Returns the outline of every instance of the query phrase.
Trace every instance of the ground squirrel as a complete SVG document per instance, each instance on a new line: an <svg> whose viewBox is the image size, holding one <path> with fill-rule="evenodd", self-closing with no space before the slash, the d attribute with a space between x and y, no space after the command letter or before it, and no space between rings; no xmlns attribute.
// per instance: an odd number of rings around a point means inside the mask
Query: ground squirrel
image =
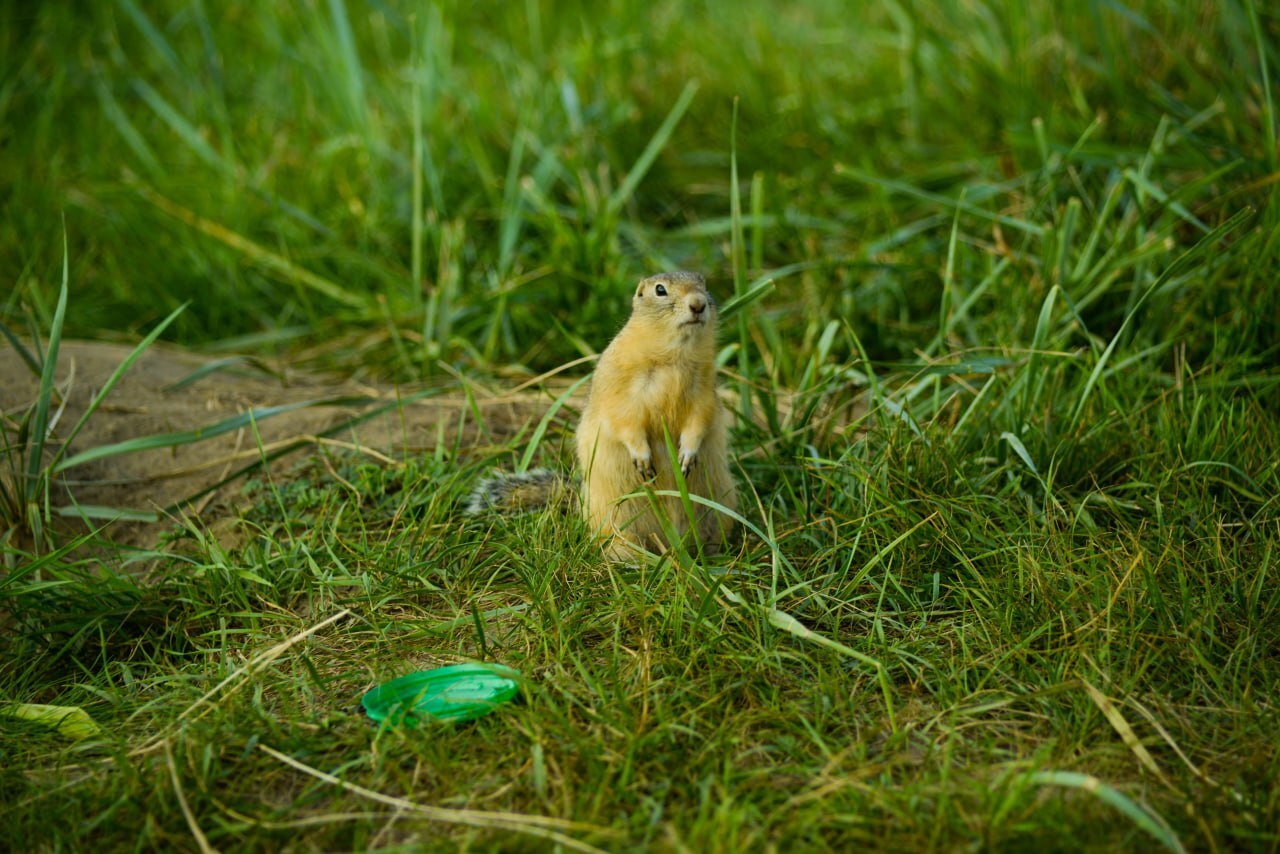
<svg viewBox="0 0 1280 854"><path fill-rule="evenodd" d="M736 489L728 467L727 414L715 391L715 346L717 307L700 273L672 272L641 279L633 296L631 317L600 357L576 436L578 463L582 479L582 507L591 530L600 536L611 559L624 560L637 554L637 546L660 551L670 544L653 506L665 514L677 536L683 538L691 527L706 551L715 551L733 527L733 518L696 502L692 521L679 496L621 498L648 486L657 491L678 490L668 437L690 493L737 511ZM566 492L563 476L541 471L520 475L501 475L484 481L473 493L468 510L474 513L486 508L523 509L553 501L556 493Z"/></svg>

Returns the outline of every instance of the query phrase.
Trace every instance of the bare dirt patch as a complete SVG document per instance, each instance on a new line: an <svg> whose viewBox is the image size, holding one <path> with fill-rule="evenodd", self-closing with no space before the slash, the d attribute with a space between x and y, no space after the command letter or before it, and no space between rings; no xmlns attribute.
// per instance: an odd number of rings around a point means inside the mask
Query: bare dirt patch
<svg viewBox="0 0 1280 854"><path fill-rule="evenodd" d="M296 445L293 455L314 453L321 443L395 457L431 449L440 438L482 451L487 446L505 441L543 417L554 398L548 390L498 394L475 386L470 397L458 391L404 401L418 389L370 385L327 378L274 365L271 374L246 362L198 374L221 361L168 346L154 345L134 364L90 419L65 456L134 438L199 429L258 408L315 401L330 402L284 412L256 422L256 431L247 427L180 446L111 456L68 469L51 502L56 506L85 505L154 511L173 506L203 492L267 452ZM132 348L108 343L69 341L62 343L57 378L58 400L66 403L54 429L54 439L67 433ZM38 381L13 348L0 348L0 408L16 418L37 398ZM130 523L114 523L111 538L129 545L149 546L170 523ZM197 512L233 512L237 483L230 482L191 503ZM380 408L384 410L354 426L349 422ZM276 462L272 472L286 467Z"/></svg>

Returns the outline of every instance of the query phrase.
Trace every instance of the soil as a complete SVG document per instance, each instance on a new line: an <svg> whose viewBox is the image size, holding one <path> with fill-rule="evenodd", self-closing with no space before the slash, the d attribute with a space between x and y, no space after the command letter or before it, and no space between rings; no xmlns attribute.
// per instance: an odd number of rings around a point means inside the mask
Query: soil
<svg viewBox="0 0 1280 854"><path fill-rule="evenodd" d="M205 492L259 457L262 451L298 445L288 456L316 454L321 443L395 460L432 448L440 436L483 454L485 447L504 442L541 419L564 385L538 391L497 393L473 385L470 396L459 393L433 395L405 402L417 389L376 386L328 378L250 360L217 359L158 344L149 348L111 391L64 454L64 459L92 448L140 437L204 428L257 408L315 401L319 403L256 420L256 430L246 427L179 446L114 455L68 469L51 499L54 507L76 504L157 512L180 505L202 515L209 525L209 514L235 515L240 483L234 480ZM52 432L55 441L69 432L97 392L133 349L128 346L97 342L63 341L55 387L64 406ZM19 419L38 396L39 381L12 346L0 348L0 407L8 418ZM157 522L112 522L110 538L123 545L149 548L174 519ZM271 463L273 472L292 467L287 456ZM347 423L380 407L384 411L354 426Z"/></svg>

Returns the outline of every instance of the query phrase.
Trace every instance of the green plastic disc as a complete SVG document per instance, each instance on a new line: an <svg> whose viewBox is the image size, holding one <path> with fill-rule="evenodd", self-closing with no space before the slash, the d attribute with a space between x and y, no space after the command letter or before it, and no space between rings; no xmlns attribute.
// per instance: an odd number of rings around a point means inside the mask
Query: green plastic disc
<svg viewBox="0 0 1280 854"><path fill-rule="evenodd" d="M414 672L393 679L367 692L362 699L362 704L370 718L376 721L388 720L414 726L422 719L454 722L471 720L489 713L496 707L513 699L518 692L519 671L497 664L465 663Z"/></svg>

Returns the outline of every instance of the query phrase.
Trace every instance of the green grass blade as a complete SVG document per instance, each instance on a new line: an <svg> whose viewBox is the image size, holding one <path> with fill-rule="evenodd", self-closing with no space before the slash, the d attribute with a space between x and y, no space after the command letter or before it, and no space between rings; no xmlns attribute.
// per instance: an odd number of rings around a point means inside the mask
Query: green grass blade
<svg viewBox="0 0 1280 854"><path fill-rule="evenodd" d="M35 376L39 377L41 373L41 363L32 352L3 321L0 321L0 331L14 350Z"/></svg>
<svg viewBox="0 0 1280 854"><path fill-rule="evenodd" d="M575 392L590 379L590 375L581 378L576 381L555 399L552 405L539 421L516 468L516 473L523 473L527 471L546 431L557 413Z"/></svg>
<svg viewBox="0 0 1280 854"><path fill-rule="evenodd" d="M1011 259L1007 256L1000 259L986 276L972 289L959 306L952 310L945 326L935 337L925 349L926 354L936 352L942 341L963 323L968 317L970 311L995 283L999 282L1011 263Z"/></svg>
<svg viewBox="0 0 1280 854"><path fill-rule="evenodd" d="M1092 775L1077 772L1059 771L1043 771L1029 774L1026 779L1038 785L1051 785L1077 789L1086 792L1119 811L1140 828L1155 839L1168 850L1182 854L1185 850L1181 842L1162 818L1142 807L1121 792Z"/></svg>
<svg viewBox="0 0 1280 854"><path fill-rule="evenodd" d="M897 729L892 690L883 665L873 657L857 651L837 641L809 629L789 614L776 608L772 608L767 611L766 618L770 624L802 639L836 651L874 669L880 685L888 719L892 730Z"/></svg>
<svg viewBox="0 0 1280 854"><path fill-rule="evenodd" d="M931 355L945 341L952 324L952 308L954 285L956 249L961 209L957 206L953 216L942 282L942 290L939 309L938 333L934 340L925 351L925 355ZM963 204L965 195L962 189L959 202Z"/></svg>
<svg viewBox="0 0 1280 854"><path fill-rule="evenodd" d="M1044 351L1046 347L1056 298L1060 291L1059 286L1054 285L1049 291L1041 308L1034 331L1030 354L1022 387L1023 392L1019 415L1019 422L1015 429L1021 430L1027 419L1030 410L1039 404L1045 380L1041 365Z"/></svg>
<svg viewBox="0 0 1280 854"><path fill-rule="evenodd" d="M1205 232L1210 231L1210 227L1189 211L1180 203L1171 199L1165 191L1151 182L1149 178L1134 169L1126 169L1123 173L1124 177L1147 194L1176 214L1185 221Z"/></svg>
<svg viewBox="0 0 1280 854"><path fill-rule="evenodd" d="M234 169L204 138L194 125L176 109L146 81L140 78L135 78L132 85L139 95L178 137L197 157L208 165L225 174L234 174Z"/></svg>
<svg viewBox="0 0 1280 854"><path fill-rule="evenodd" d="M411 223L410 238L411 260L409 290L416 295L420 295L423 282L424 230L423 226L424 184L423 164L424 156L424 133L422 117L419 33L415 26L411 35L412 82L410 87L412 147L411 154Z"/></svg>
<svg viewBox="0 0 1280 854"><path fill-rule="evenodd" d="M343 397L305 401L275 406L260 407L214 423L202 428L139 437L90 449L60 461L53 468L54 473L60 473L86 463L124 454L174 447L193 443L247 427L276 415L301 409L322 406L347 406L367 404L372 400L362 397Z"/></svg>
<svg viewBox="0 0 1280 854"><path fill-rule="evenodd" d="M94 540L99 530L91 530L71 539L46 553L33 555L21 554L23 559L19 565L0 574L0 595L11 596L14 588L19 586L25 579L37 579L48 570L56 568L60 562L68 559L76 551Z"/></svg>
<svg viewBox="0 0 1280 854"><path fill-rule="evenodd" d="M729 188L731 229L730 252L734 286L734 298L741 302L734 308L742 307L741 298L745 295L746 281L746 265L737 156L737 138L739 98L733 100L730 135L730 184ZM740 416L744 421L748 419L752 410L751 355L748 319L745 314L738 317L737 324L738 341L737 356L739 404Z"/></svg>
<svg viewBox="0 0 1280 854"><path fill-rule="evenodd" d="M1254 211L1251 207L1239 211L1204 237L1170 264L1143 294L1126 314L1119 329L1093 368L1078 399L1069 422L1073 430L1079 420L1090 397L1118 343L1122 340L1138 311L1150 296L1158 291L1170 279L1179 274L1227 235L1253 216Z"/></svg>
<svg viewBox="0 0 1280 854"><path fill-rule="evenodd" d="M130 353L113 371L111 375L94 396L76 423L66 436L62 446L51 462L54 467L66 449L70 447L83 428L113 388L136 361L186 308L190 303L184 303L162 320Z"/></svg>
<svg viewBox="0 0 1280 854"><path fill-rule="evenodd" d="M1277 150L1277 116L1275 108L1274 95L1270 81L1267 42L1257 13L1256 0L1246 0L1251 31L1253 36L1259 65L1260 85L1263 98L1263 112L1261 119L1264 136L1264 146L1269 170L1274 174L1280 166L1280 154Z"/></svg>
<svg viewBox="0 0 1280 854"><path fill-rule="evenodd" d="M909 196L950 209L958 210L981 219L992 221L1016 230L1038 236L1044 235L1044 228L1037 224L1006 215L993 213L975 205L921 189L899 180L886 178L838 163L835 172L858 182L881 187L887 190Z"/></svg>
<svg viewBox="0 0 1280 854"><path fill-rule="evenodd" d="M1092 264L1101 240L1124 191L1124 181L1117 177L1109 182L1107 193L1100 212L1094 218L1094 223L1084 247L1077 258L1077 262L1069 278L1073 283L1080 280Z"/></svg>
<svg viewBox="0 0 1280 854"><path fill-rule="evenodd" d="M189 72L170 43L156 27L137 4L132 0L117 0L117 5L123 9L153 49L162 58L174 80L186 80L189 76Z"/></svg>
<svg viewBox="0 0 1280 854"><path fill-rule="evenodd" d="M608 200L607 209L611 214L616 214L632 196L654 162L669 140L677 125L689 107L698 88L698 84L694 80L686 84L676 102L628 173L623 182Z"/></svg>
<svg viewBox="0 0 1280 854"><path fill-rule="evenodd" d="M46 469L43 458L55 377L57 369L62 330L65 319L69 288L69 251L65 223L63 233L63 262L62 277L58 300L50 330L46 350L43 358L39 389L33 417L27 456L25 496L28 503L35 501L42 490L44 481L40 474Z"/></svg>
<svg viewBox="0 0 1280 854"><path fill-rule="evenodd" d="M514 135L504 182L500 220L498 267L499 277L506 277L510 272L514 261L517 244L523 223L523 210L520 171L524 159L525 135L519 128Z"/></svg>
<svg viewBox="0 0 1280 854"><path fill-rule="evenodd" d="M751 269L758 273L764 266L764 249L765 245L764 228L766 222L769 218L764 214L764 176L762 172L756 171L752 177L749 200L751 214L750 221L752 232L750 243L751 247Z"/></svg>
<svg viewBox="0 0 1280 854"><path fill-rule="evenodd" d="M253 368L262 375L269 376L284 381L285 377L260 359L244 356L229 356L207 362L176 381L165 386L163 391L170 392L179 391L212 374L232 368L243 366Z"/></svg>
<svg viewBox="0 0 1280 854"><path fill-rule="evenodd" d="M163 170L160 161L101 77L94 76L93 85L104 113L125 142L150 175L159 175Z"/></svg>
<svg viewBox="0 0 1280 854"><path fill-rule="evenodd" d="M328 4L331 20L337 40L339 65L342 73L339 79L344 97L344 102L358 131L368 138L370 133L369 118L362 65L344 0L329 0Z"/></svg>
<svg viewBox="0 0 1280 854"><path fill-rule="evenodd" d="M776 286L773 278L765 278L749 285L742 293L736 294L723 304L720 308L720 316L722 320L728 319L766 296L774 290Z"/></svg>

